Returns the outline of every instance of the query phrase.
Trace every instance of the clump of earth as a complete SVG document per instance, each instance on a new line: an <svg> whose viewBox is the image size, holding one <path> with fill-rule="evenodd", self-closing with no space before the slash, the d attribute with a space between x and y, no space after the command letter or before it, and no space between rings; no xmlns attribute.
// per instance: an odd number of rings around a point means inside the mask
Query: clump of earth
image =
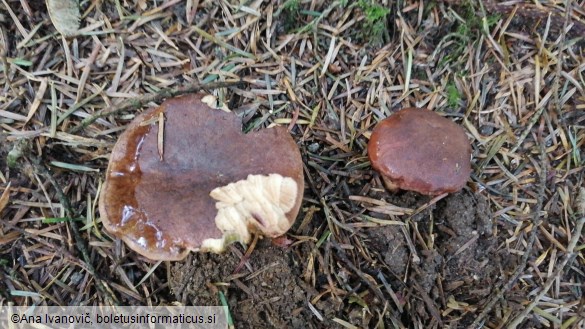
<svg viewBox="0 0 585 329"><path fill-rule="evenodd" d="M242 248L221 255L209 254L192 254L186 261L175 263L171 269L170 284L177 300L188 305L222 305L218 292L224 294L237 327L290 328L344 328L332 319L338 318L362 327L374 325L377 318L363 304L383 306L384 302L368 291L368 284L359 280L366 276L376 279L376 273L384 273L388 285L392 287L403 310L403 314L398 314L405 325L409 325L410 312L416 312L418 318L426 319L430 322L438 320L449 302L461 305L482 305L503 273L513 266L506 251L499 251L487 200L481 195L463 191L448 196L414 216L410 225L386 225L375 227L364 227L359 230L362 245L379 258L374 262L359 264L360 275L346 265L348 260L337 259L335 251L329 247L327 257L333 257L327 270L338 281L330 282L323 273L323 259L313 259L314 263L309 265L308 256L315 247L315 241L299 244L287 249L273 244L267 239L260 240L245 266L239 266ZM416 209L431 199L409 192L394 194L384 193L383 199L398 206ZM336 287L342 291L352 287L363 293L361 304L347 295L333 295L331 285L348 281L348 286ZM462 327L472 322L476 309L463 307L450 312L460 312L458 323L448 323L453 327ZM411 229L415 223L421 237L434 237L422 244ZM324 219L316 215L311 224L315 228L323 225ZM306 274L308 266L315 266L316 278ZM395 301L382 289L386 299L395 310ZM315 297L319 302L308 305ZM321 244L320 256L326 248ZM385 318L386 325L391 325L390 319ZM413 247L416 255L411 252Z"/></svg>
<svg viewBox="0 0 585 329"><path fill-rule="evenodd" d="M195 305L222 305L219 295L219 291L223 292L236 325L247 328L306 328L306 319L310 317L306 309L307 297L306 286L301 279L301 266L296 262L294 253L273 245L267 240L262 240L258 244L248 262L250 267L244 265L237 273L241 257L230 251L220 255L212 254L194 254L185 262L174 264L171 273L171 286L178 300L186 304Z"/></svg>

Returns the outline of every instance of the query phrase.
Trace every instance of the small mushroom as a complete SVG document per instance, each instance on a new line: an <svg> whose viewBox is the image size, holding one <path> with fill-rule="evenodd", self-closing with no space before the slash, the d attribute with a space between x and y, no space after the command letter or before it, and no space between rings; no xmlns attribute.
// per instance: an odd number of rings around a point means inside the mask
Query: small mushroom
<svg viewBox="0 0 585 329"><path fill-rule="evenodd" d="M368 146L368 153L372 167L381 174L387 188L393 191L399 189L410 190L427 195L435 195L446 193L456 192L464 187L471 172L471 147L464 130L452 121L437 114L427 109L408 108L401 110L380 122L372 132Z"/></svg>
<svg viewBox="0 0 585 329"><path fill-rule="evenodd" d="M296 144L285 127L275 127L248 134L242 133L240 119L232 113L208 106L215 103L215 97L196 94L169 99L156 108L148 110L134 119L113 148L99 202L99 207L104 227L115 236L121 238L132 249L152 260L181 260L191 251L222 252L228 244L237 241L248 243L253 232L269 237L276 237L284 234L295 220L301 204L304 186L301 155Z"/></svg>

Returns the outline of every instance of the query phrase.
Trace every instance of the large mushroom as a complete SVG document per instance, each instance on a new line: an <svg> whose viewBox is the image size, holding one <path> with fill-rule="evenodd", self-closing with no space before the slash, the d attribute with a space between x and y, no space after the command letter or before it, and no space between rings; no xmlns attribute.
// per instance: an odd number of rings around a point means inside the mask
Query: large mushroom
<svg viewBox="0 0 585 329"><path fill-rule="evenodd" d="M452 121L428 109L406 108L381 121L372 132L368 146L368 153L372 167L380 173L388 189L393 190L401 189L414 191L427 195L436 195L444 193L456 192L464 187L471 173L471 147L464 130Z"/></svg>
<svg viewBox="0 0 585 329"><path fill-rule="evenodd" d="M113 148L99 202L100 213L105 228L115 236L121 238L132 249L152 260L181 260L191 251L222 252L227 244L237 241L248 243L253 232L272 238L282 235L290 228L298 213L301 204L304 186L301 157L297 146L285 127L275 127L248 134L242 133L240 119L231 112L215 108L215 97L196 94L169 99L158 107L146 111L134 119Z"/></svg>

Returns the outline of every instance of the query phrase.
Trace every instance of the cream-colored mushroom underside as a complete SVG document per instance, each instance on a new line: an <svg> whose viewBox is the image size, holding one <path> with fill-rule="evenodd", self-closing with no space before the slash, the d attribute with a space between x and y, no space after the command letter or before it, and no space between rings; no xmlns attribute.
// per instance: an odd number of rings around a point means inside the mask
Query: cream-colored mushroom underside
<svg viewBox="0 0 585 329"><path fill-rule="evenodd" d="M282 176L278 174L268 175L249 175L247 179L216 188L210 193L211 197L217 201L215 205L218 211L215 220L216 225L223 235L220 239L205 239L201 247L201 251L222 252L228 244L237 241L244 243L249 243L253 231L268 237L275 237L283 234L292 226L285 214L294 207L298 191L296 182L291 178Z"/></svg>

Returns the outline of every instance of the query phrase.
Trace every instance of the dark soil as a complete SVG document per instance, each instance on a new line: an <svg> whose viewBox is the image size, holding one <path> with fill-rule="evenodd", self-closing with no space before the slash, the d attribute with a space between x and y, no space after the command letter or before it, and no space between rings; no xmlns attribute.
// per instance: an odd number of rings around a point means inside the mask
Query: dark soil
<svg viewBox="0 0 585 329"><path fill-rule="evenodd" d="M223 291L227 299L234 321L238 327L247 328L307 328L306 319L310 317L306 308L307 298L306 284L301 281L301 267L295 260L292 252L288 252L281 247L272 246L267 239L259 242L249 261L249 268L244 267L238 273L234 273L240 261L239 257L229 252L223 255L205 254L194 254L188 261L176 263L172 268L170 279L171 287L177 298L185 303L195 305L222 305L217 291Z"/></svg>
<svg viewBox="0 0 585 329"><path fill-rule="evenodd" d="M420 317L431 321L439 315L437 305L444 311L448 304L460 306L450 312L459 312L458 322L447 324L454 328L470 324L471 309L465 309L465 305L480 305L494 287L500 276L513 265L507 261L504 270L501 256L497 250L497 240L493 233L488 203L482 195L461 192L446 197L412 218L411 225L388 225L361 229L365 236L364 245L371 253L379 256L379 260L362 267L359 275L375 277L377 273L385 273L390 287L394 290L403 310L399 315L405 325L411 325L409 312L416 312ZM271 244L269 240L260 240L249 260L249 265L234 273L241 258L232 251L223 255L193 254L184 262L175 263L171 269L170 284L177 299L183 303L197 305L221 305L218 290L225 294L237 328L332 328L340 325L327 319L359 316L364 326L372 325L372 315L364 316L367 310L362 303L381 303L366 292L368 287L356 287L356 291L366 291L361 304L350 298L319 298L312 311L308 305L313 298L328 288L328 280L322 277L305 283L308 258L312 248L309 243L303 243L288 250ZM389 201L401 207L417 208L430 199L413 193L400 193L396 195L386 195ZM347 279L356 272L346 266L346 259L335 263L334 277ZM422 248L411 230L414 223L422 237L430 237L428 230L432 227L433 244ZM407 244L407 238L414 242L417 258L412 254ZM383 288L385 300L392 300ZM344 320L359 323L355 318Z"/></svg>

